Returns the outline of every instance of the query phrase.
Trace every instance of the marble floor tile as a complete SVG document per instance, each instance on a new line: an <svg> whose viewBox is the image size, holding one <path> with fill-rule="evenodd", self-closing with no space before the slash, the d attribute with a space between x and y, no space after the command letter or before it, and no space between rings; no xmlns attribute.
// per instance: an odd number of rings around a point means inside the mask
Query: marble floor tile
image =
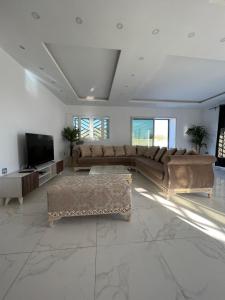
<svg viewBox="0 0 225 300"><path fill-rule="evenodd" d="M180 215L166 208L162 207L156 207L148 210L144 210L142 215L143 221L151 233L153 240L171 239L180 238L190 237L203 236L204 234L203 232L185 222L184 220L180 219Z"/></svg>
<svg viewBox="0 0 225 300"><path fill-rule="evenodd" d="M47 221L47 193L48 187L57 183L61 177L57 177L25 197L23 206L19 206L17 201L11 201L7 207L0 207L0 300L35 300L45 299L56 300L61 299L71 300L145 300L149 299L158 300L224 300L225 290L224 280L225 276L225 172L215 170L216 177L213 198L209 199L203 194L186 194L174 196L169 199L152 183L137 172L133 172L132 193L133 207L131 221L127 222L120 216L109 216L64 218L56 222L54 228L49 227ZM70 169L66 169L65 175L79 176ZM88 172L82 172L82 176L87 176Z"/></svg>
<svg viewBox="0 0 225 300"><path fill-rule="evenodd" d="M207 198L206 194L202 193L198 193L182 194L181 196L187 200L191 200L197 203L205 205L208 207L219 211L225 213L225 170L221 170L221 168L215 167L214 171L215 173L215 179L214 183L213 194L211 198Z"/></svg>
<svg viewBox="0 0 225 300"><path fill-rule="evenodd" d="M102 216L98 218L97 225L97 245L106 245L121 244L135 242L152 241L152 236L149 228L144 221L143 216L145 210L141 209L132 210L130 222L126 221L120 216L110 216L112 215L106 216Z"/></svg>
<svg viewBox="0 0 225 300"><path fill-rule="evenodd" d="M34 247L41 237L46 229L47 223L47 219L45 215L34 215L30 216L16 215L10 215L1 213L0 222L0 254L14 253L23 252L27 252L32 251Z"/></svg>
<svg viewBox="0 0 225 300"><path fill-rule="evenodd" d="M31 256L4 300L41 300L39 299L48 300L60 300L64 299L69 300L94 300L95 268L95 255L96 251L95 246L91 248L79 248L66 250L39 252L34 252Z"/></svg>
<svg viewBox="0 0 225 300"><path fill-rule="evenodd" d="M12 217L12 215L21 214L25 216L27 215L28 216L35 214L41 214L46 215L47 209L47 201L40 202L34 201L30 201L27 199L26 199L23 205L19 205L17 200L12 202L8 205L7 206L3 206L0 211L0 215L1 217L1 212L10 214Z"/></svg>
<svg viewBox="0 0 225 300"><path fill-rule="evenodd" d="M25 263L29 255L29 253L23 253L19 254L14 254L0 255L0 299L2 299L19 273L21 269Z"/></svg>
<svg viewBox="0 0 225 300"><path fill-rule="evenodd" d="M161 206L158 202L153 199L153 197L151 197L151 192L150 192L145 189L139 188L139 190L146 191L141 193L136 191L135 188L133 188L132 193L132 202L133 208L145 208L147 209L152 208L158 206L158 207Z"/></svg>
<svg viewBox="0 0 225 300"><path fill-rule="evenodd" d="M142 243L138 244L110 246L98 247L97 251L96 268L96 277L95 300L145 300L149 299L160 300L184 300L184 299L165 262L154 243Z"/></svg>
<svg viewBox="0 0 225 300"><path fill-rule="evenodd" d="M169 267L174 276L175 279L186 299L197 300L225 300L225 245L210 238L186 238L188 239L164 241L156 242Z"/></svg>
<svg viewBox="0 0 225 300"><path fill-rule="evenodd" d="M52 228L48 226L45 231L38 243L35 250L44 250L63 249L79 247L96 246L96 216L91 216L89 217L76 217L64 218L55 222L54 227Z"/></svg>

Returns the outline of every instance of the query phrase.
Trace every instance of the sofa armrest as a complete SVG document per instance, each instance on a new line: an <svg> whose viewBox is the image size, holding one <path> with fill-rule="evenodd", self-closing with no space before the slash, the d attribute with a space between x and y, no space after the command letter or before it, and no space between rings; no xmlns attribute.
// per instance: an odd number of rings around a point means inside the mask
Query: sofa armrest
<svg viewBox="0 0 225 300"><path fill-rule="evenodd" d="M171 155L170 157L169 155L166 163L168 164L166 165L206 165L215 163L216 159L214 156L208 155L180 155L174 156L176 155Z"/></svg>
<svg viewBox="0 0 225 300"><path fill-rule="evenodd" d="M170 156L166 166L168 173L168 190L175 190L180 191L185 190L212 189L214 182L214 175L213 168L212 164L216 161L215 157L208 155L183 155L179 156Z"/></svg>

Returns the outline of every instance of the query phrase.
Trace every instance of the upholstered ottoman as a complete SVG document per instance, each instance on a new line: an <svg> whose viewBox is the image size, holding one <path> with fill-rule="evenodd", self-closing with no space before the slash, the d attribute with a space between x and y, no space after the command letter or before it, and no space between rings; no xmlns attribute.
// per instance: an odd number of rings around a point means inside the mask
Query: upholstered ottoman
<svg viewBox="0 0 225 300"><path fill-rule="evenodd" d="M51 226L53 222L63 217L92 215L111 214L122 214L126 220L130 220L131 210L131 187L129 181L122 175L117 175L111 174L109 175L99 175L77 176L66 176L61 178L57 183L58 184L50 187L47 192L48 210L48 219Z"/></svg>

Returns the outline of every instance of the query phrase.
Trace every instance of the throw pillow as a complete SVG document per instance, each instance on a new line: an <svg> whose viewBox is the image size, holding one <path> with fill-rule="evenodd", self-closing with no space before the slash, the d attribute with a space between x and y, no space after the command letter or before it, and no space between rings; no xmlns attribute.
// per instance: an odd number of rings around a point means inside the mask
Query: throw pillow
<svg viewBox="0 0 225 300"><path fill-rule="evenodd" d="M163 155L161 158L161 162L164 163L165 162L167 157L170 155L174 155L176 153L177 149L175 148L171 148L173 149L168 149Z"/></svg>
<svg viewBox="0 0 225 300"><path fill-rule="evenodd" d="M126 156L136 156L136 146L125 145L124 147L125 149Z"/></svg>
<svg viewBox="0 0 225 300"><path fill-rule="evenodd" d="M103 156L102 147L101 145L93 145L91 149L92 153L92 157L99 157Z"/></svg>
<svg viewBox="0 0 225 300"><path fill-rule="evenodd" d="M144 156L149 158L154 159L154 158L156 155L159 149L159 147L157 146L152 146L148 148L145 153Z"/></svg>
<svg viewBox="0 0 225 300"><path fill-rule="evenodd" d="M159 162L162 157L167 150L167 148L166 147L162 147L161 150L160 148L154 158L155 161Z"/></svg>
<svg viewBox="0 0 225 300"><path fill-rule="evenodd" d="M81 147L80 145L81 157L90 157L91 155L91 146L89 145L82 145Z"/></svg>
<svg viewBox="0 0 225 300"><path fill-rule="evenodd" d="M146 146L137 146L137 155L139 156L143 156L147 150L149 148Z"/></svg>
<svg viewBox="0 0 225 300"><path fill-rule="evenodd" d="M115 155L116 156L125 156L125 151L123 146L116 146L114 147Z"/></svg>
<svg viewBox="0 0 225 300"><path fill-rule="evenodd" d="M111 157L109 156L114 156L115 155L114 152L113 146L103 146L103 152L104 156Z"/></svg>

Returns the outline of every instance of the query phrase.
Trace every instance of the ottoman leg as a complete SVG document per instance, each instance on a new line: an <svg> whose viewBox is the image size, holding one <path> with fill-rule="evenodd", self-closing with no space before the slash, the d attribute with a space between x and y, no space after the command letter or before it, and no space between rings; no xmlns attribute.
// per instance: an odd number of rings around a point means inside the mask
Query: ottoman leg
<svg viewBox="0 0 225 300"><path fill-rule="evenodd" d="M49 226L52 228L54 227L54 218L49 216L48 219Z"/></svg>
<svg viewBox="0 0 225 300"><path fill-rule="evenodd" d="M52 229L54 226L54 221L52 220L50 222L49 220L49 225Z"/></svg>
<svg viewBox="0 0 225 300"><path fill-rule="evenodd" d="M123 217L125 221L130 221L131 217L131 211L129 211L127 212L122 214Z"/></svg>

